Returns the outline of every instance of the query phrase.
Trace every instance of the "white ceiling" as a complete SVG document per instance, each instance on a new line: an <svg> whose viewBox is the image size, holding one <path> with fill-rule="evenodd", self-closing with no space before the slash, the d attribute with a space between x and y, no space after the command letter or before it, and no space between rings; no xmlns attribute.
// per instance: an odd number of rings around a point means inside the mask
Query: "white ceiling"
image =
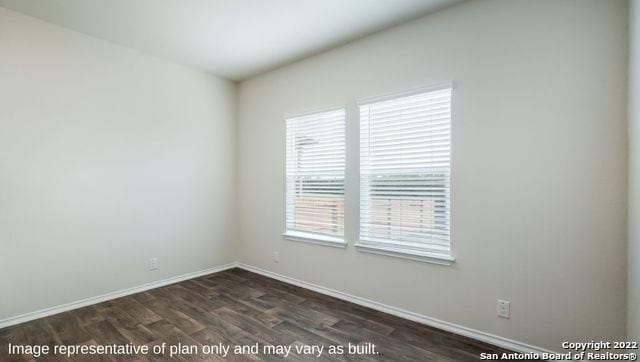
<svg viewBox="0 0 640 362"><path fill-rule="evenodd" d="M347 42L356 38L434 11L460 0L0 0L1 6L99 38L140 50L234 80L239 80Z"/></svg>

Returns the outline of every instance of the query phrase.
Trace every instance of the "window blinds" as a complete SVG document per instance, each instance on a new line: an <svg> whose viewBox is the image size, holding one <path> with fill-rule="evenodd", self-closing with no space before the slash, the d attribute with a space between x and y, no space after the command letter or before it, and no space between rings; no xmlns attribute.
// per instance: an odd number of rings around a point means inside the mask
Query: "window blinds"
<svg viewBox="0 0 640 362"><path fill-rule="evenodd" d="M325 236L343 238L344 234L344 185L345 163L345 109L330 111L286 119L286 233L291 235L296 233L313 234L310 236Z"/></svg>
<svg viewBox="0 0 640 362"><path fill-rule="evenodd" d="M386 100L360 103L360 195L360 243L364 245L388 247L399 250L450 256L450 166L451 86L444 88Z"/></svg>

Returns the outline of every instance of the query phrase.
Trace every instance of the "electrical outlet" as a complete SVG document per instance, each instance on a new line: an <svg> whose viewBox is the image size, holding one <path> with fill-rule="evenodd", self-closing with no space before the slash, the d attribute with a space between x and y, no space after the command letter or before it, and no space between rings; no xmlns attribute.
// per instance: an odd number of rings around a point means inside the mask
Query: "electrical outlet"
<svg viewBox="0 0 640 362"><path fill-rule="evenodd" d="M497 302L497 315L500 317L508 319L510 318L510 302L505 300L502 300L498 299Z"/></svg>
<svg viewBox="0 0 640 362"><path fill-rule="evenodd" d="M150 271L157 270L158 268L158 259L157 257L153 257L149 259L149 269Z"/></svg>
<svg viewBox="0 0 640 362"><path fill-rule="evenodd" d="M275 251L277 252L273 252L273 262L275 263L279 263L280 259L279 261L279 252Z"/></svg>

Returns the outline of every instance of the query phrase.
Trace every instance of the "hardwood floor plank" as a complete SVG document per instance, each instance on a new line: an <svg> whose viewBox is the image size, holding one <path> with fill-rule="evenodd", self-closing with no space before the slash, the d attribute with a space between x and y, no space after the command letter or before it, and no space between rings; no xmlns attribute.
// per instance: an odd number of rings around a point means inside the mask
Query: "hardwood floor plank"
<svg viewBox="0 0 640 362"><path fill-rule="evenodd" d="M286 360L299 361L479 361L480 353L500 353L506 350L410 321L239 269L231 269L113 300L62 313L0 330L0 361L34 361L31 355L9 355L8 344L39 345L106 345L111 344L145 346L193 346L200 354L181 353L170 358L168 349L163 355L112 356L77 356L71 359L79 361L161 361L172 359L183 360L226 361L283 361L285 350L266 354L232 354L235 346L257 346L261 353L266 345L290 349ZM371 342L376 345L377 354L349 355L346 346L370 347ZM294 348L304 348L310 345L321 346L325 348L319 358L297 353ZM229 353L225 358L220 353L202 354L203 348L218 348L222 345L230 347ZM329 355L328 350L332 346L343 346L344 354ZM37 360L60 360L59 356L45 356Z"/></svg>
<svg viewBox="0 0 640 362"><path fill-rule="evenodd" d="M65 344L74 344L87 342L92 339L81 324L79 320L72 315L72 312L65 312L43 319L51 328L61 342Z"/></svg>
<svg viewBox="0 0 640 362"><path fill-rule="evenodd" d="M94 340L100 344L126 344L130 341L118 331L109 320L104 320L91 325L87 326L87 332L94 336Z"/></svg>

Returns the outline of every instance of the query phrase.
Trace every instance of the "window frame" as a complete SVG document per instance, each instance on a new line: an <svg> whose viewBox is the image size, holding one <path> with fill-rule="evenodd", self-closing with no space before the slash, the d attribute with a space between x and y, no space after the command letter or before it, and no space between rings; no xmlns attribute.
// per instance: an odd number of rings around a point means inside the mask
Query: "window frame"
<svg viewBox="0 0 640 362"><path fill-rule="evenodd" d="M284 171L284 199L284 231L282 235L284 239L292 241L308 243L340 248L346 248L348 245L345 232L346 224L346 215L343 215L343 237L326 235L317 233L288 229L288 221L287 217L289 205L287 203L287 155L288 151L287 146L288 121L292 119L310 116L337 111L343 111L344 132L343 137L345 157L344 167L343 192L342 196L343 204L346 204L345 189L346 189L347 169L346 159L347 149L347 141L346 137L347 129L347 109L346 105L342 104L336 106L320 108L296 113L285 113L282 117L284 125L285 144L284 157L285 164Z"/></svg>
<svg viewBox="0 0 640 362"><path fill-rule="evenodd" d="M443 265L452 265L455 261L453 245L452 206L453 164L453 130L454 108L454 83L452 81L434 84L427 86L417 87L398 92L387 93L382 95L358 99L357 104L358 127L359 135L358 150L360 151L362 147L362 137L361 130L362 118L361 107L369 104L387 101L440 90L450 89L451 93L451 97L449 102L450 108L449 155L449 203L449 254L442 254L430 252L427 249L423 250L407 247L403 247L392 243L381 243L364 240L361 237L362 216L360 208L360 204L362 201L362 190L358 191L358 237L357 241L354 245L358 251L375 254ZM362 155L358 156L358 187L362 188Z"/></svg>

